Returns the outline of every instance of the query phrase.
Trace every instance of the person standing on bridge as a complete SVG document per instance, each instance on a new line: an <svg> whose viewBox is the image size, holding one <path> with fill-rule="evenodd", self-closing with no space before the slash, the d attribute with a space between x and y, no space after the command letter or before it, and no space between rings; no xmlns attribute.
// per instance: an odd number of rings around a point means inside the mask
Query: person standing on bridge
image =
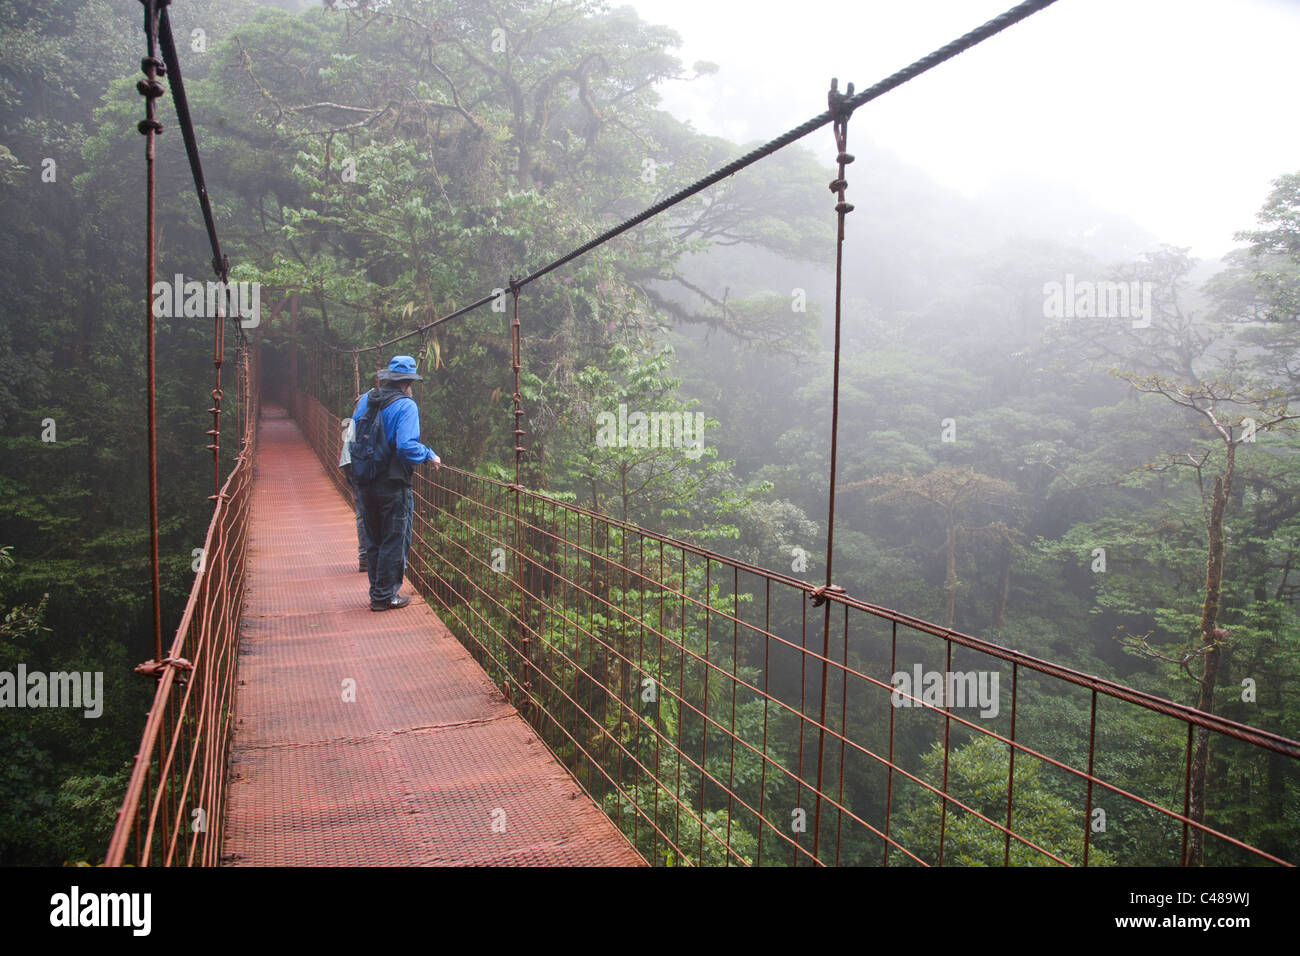
<svg viewBox="0 0 1300 956"><path fill-rule="evenodd" d="M380 385L360 397L353 415L357 440L352 447L353 480L357 481L368 546L366 563L369 580L370 609L374 612L404 607L410 603L410 597L399 596L411 541L413 514L412 476L415 466L429 460L437 469L441 460L432 449L420 442L419 410L411 394L411 383L422 380L412 356L398 355L392 358L386 371L380 371ZM382 429L382 437L387 447L387 461L378 463L378 475L369 481L361 481L358 469L358 447L364 439L363 421L373 404Z"/></svg>
<svg viewBox="0 0 1300 956"><path fill-rule="evenodd" d="M350 417L341 420L341 426L343 430L339 463L339 467L343 472L353 494L358 542L358 571L364 573L368 570L368 551L367 538L361 502L361 494L352 476L350 452L350 444L355 438L355 420Z"/></svg>

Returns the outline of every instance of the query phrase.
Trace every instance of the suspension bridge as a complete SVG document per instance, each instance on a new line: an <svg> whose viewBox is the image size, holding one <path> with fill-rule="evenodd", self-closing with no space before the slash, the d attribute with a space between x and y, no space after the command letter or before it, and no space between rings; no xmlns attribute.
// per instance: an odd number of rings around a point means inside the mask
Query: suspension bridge
<svg viewBox="0 0 1300 956"><path fill-rule="evenodd" d="M413 542L405 581L414 603L403 611L371 615L356 567L352 494L339 468L340 418L390 349L494 301L497 291L397 338L363 347L321 342L295 344L284 380L263 380L263 335L214 317L213 512L198 574L171 645L163 647L158 598L152 311L147 311L155 658L137 669L158 682L106 859L108 865L594 864L603 865L1085 865L1112 860L1105 821L1119 822L1150 865L1295 864L1295 846L1251 844L1205 782L1207 753L1292 788L1300 771L1300 743L861 600L835 582L833 567L843 245L847 213L848 122L855 109L1048 6L1053 0L1030 0L860 93L831 87L829 110L540 268L508 281L516 479L510 483L452 467L416 472ZM825 580L818 584L743 562L524 487L521 292L543 276L809 133L830 125L837 146L835 339ZM148 51L139 88L146 101L148 288L153 289L155 101L170 87L220 280L230 277L212 215L164 0L143 0ZM236 462L223 479L220 466L223 401L233 401ZM1142 767L1111 759L1136 729L1149 741ZM1003 689L998 705L980 710L957 704L986 685ZM235 329L233 387L223 388L226 325ZM1068 827L1043 827L1044 807L1062 807ZM948 675L946 693L923 690L932 673ZM917 674L905 689L891 677Z"/></svg>

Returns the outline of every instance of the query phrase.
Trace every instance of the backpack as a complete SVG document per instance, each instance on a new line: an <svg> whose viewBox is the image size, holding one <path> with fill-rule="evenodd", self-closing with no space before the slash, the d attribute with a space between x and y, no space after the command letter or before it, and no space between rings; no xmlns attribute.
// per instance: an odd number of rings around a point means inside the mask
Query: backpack
<svg viewBox="0 0 1300 956"><path fill-rule="evenodd" d="M366 412L356 423L353 440L348 443L351 460L352 479L359 485L368 485L389 474L395 455L394 449L387 436L381 412L396 400L410 398L400 393L393 396L385 396L386 400L379 401L380 391L374 388L368 395Z"/></svg>

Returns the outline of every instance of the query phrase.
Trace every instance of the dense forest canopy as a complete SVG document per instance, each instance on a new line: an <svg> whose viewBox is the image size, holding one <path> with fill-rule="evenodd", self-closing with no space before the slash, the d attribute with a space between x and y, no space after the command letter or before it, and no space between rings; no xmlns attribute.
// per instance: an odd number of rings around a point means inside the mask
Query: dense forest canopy
<svg viewBox="0 0 1300 956"><path fill-rule="evenodd" d="M1300 171L1283 170L1228 256L1208 263L1125 222L1083 247L941 188L873 142L865 127L854 132L844 328L836 577L853 595L1290 737L1300 736L1300 443ZM660 199L753 146L704 135L659 108L658 83L711 73L713 64L678 61L679 35L626 7L584 0L398 0L377 4L199 0L171 5L177 36L204 38L182 53L212 198L236 279L300 293L299 329L267 339L279 351L313 340L362 347L445 315ZM0 862L34 864L101 857L152 688L130 668L150 655L141 299L142 167L138 0L35 0L0 7L0 213L10 238L0 264L5 316L0 325L0 603L0 666L105 672L105 714L91 722L66 711L0 711ZM530 287L522 299L528 486L755 564L817 580L824 565L830 387L829 322L835 226L827 149L792 146ZM210 326L177 316L158 323L164 632L178 620L207 520ZM487 308L418 342L429 373L421 397L426 431L445 462L513 481L509 328ZM167 109L159 149L159 275L207 279L208 253L179 134ZM1300 833L1292 776L1209 762L1198 768L1202 787L1231 781L1250 839L1276 848ZM620 409L703 415L699 455L597 442L600 416ZM1108 849L1112 860L1141 861L1137 840ZM960 769L977 782L983 752L972 744ZM1142 765L1141 727L1117 761ZM1065 812L1044 783L1044 828ZM989 862L973 837L965 862ZM904 826L924 825L917 805Z"/></svg>

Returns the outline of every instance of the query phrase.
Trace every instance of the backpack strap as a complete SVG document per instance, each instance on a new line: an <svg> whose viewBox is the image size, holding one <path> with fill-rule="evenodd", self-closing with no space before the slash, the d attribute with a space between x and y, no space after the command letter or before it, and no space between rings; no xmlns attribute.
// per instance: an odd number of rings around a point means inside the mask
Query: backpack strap
<svg viewBox="0 0 1300 956"><path fill-rule="evenodd" d="M409 484L414 466L403 460L398 453L396 442L396 433L390 440L385 430L385 438L389 448L391 457L386 472L388 478ZM371 404L377 406L376 415L380 414L403 399L410 400L414 405L414 399L398 390L395 395L386 396L382 402L368 402L367 414ZM380 421L383 428L383 421L381 416Z"/></svg>

